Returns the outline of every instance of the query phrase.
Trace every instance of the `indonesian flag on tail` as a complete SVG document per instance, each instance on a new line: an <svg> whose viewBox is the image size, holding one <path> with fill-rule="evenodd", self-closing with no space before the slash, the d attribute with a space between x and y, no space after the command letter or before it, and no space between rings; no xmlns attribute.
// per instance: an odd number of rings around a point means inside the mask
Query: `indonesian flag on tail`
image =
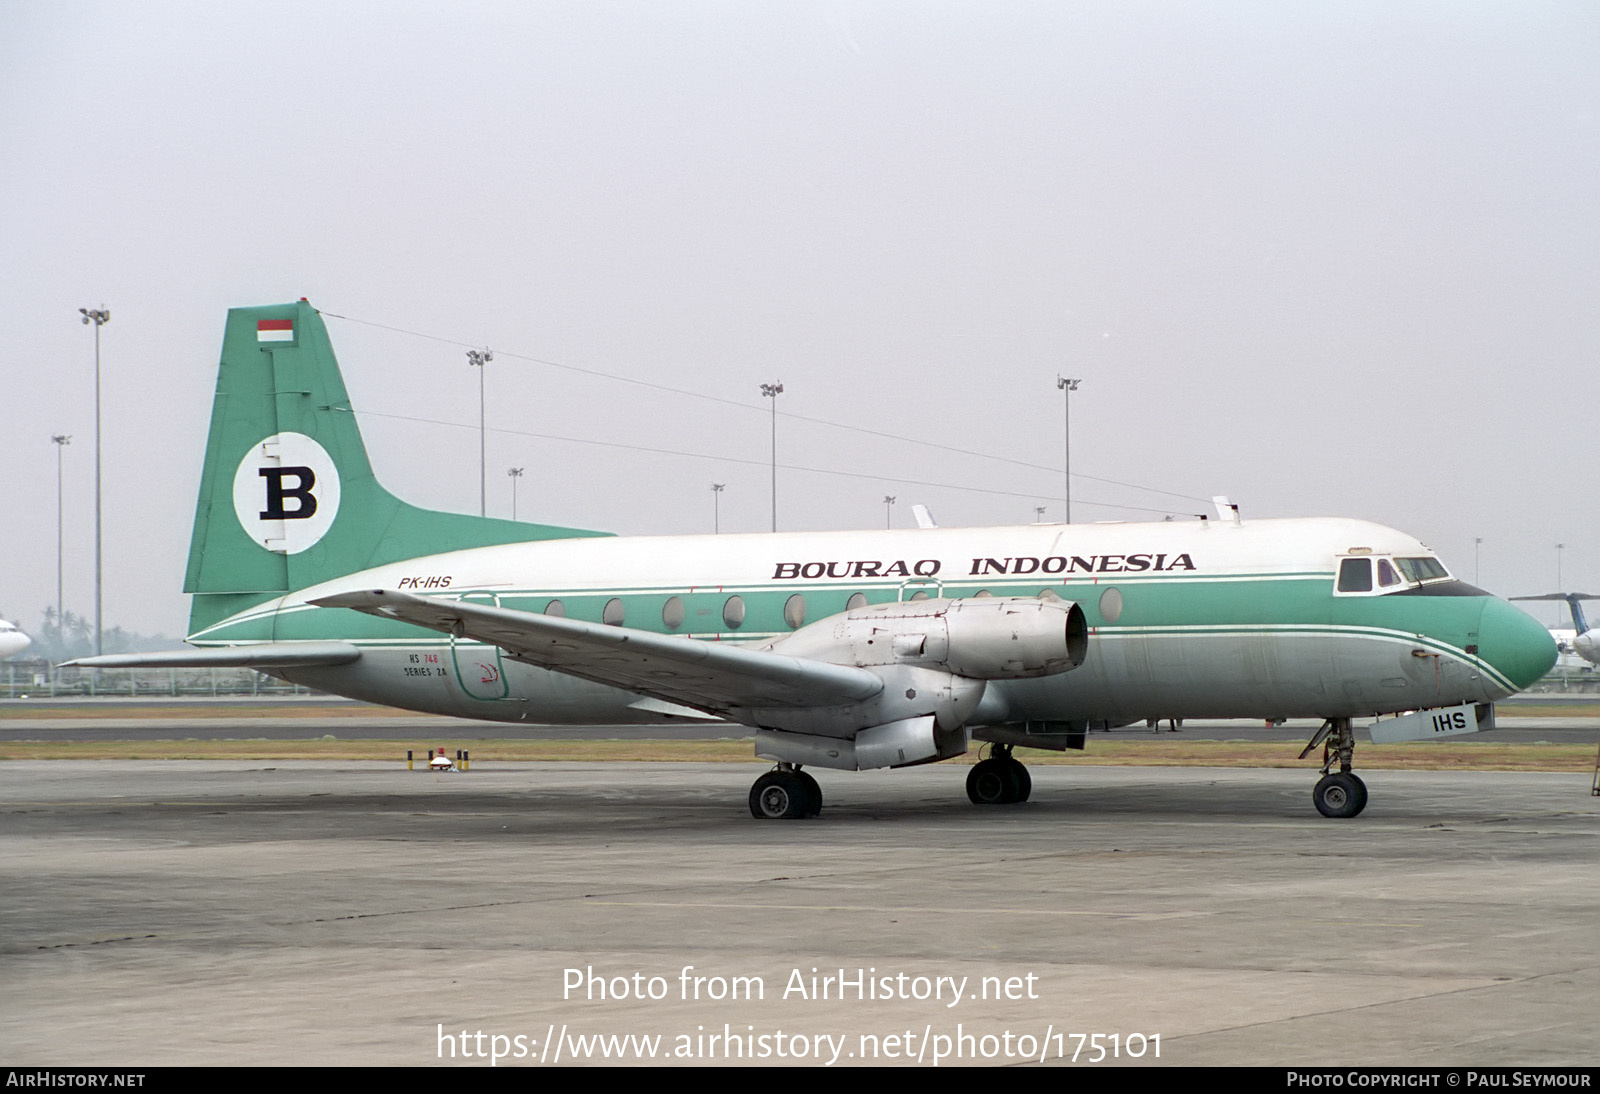
<svg viewBox="0 0 1600 1094"><path fill-rule="evenodd" d="M289 343L295 340L293 321L289 319L276 320L272 319L264 319L257 322L257 331L258 343Z"/></svg>

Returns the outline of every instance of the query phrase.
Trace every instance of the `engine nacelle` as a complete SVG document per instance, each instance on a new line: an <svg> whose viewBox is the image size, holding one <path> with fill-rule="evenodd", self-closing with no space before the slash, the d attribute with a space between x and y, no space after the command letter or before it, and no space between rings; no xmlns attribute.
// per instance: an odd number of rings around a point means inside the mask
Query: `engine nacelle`
<svg viewBox="0 0 1600 1094"><path fill-rule="evenodd" d="M1003 680L1045 676L1067 671L1083 663L1087 650L1087 624L1082 610L1075 603L1016 597L936 599L867 606L824 619L762 647L785 655L861 667L909 665L936 669L973 680Z"/></svg>
<svg viewBox="0 0 1600 1094"><path fill-rule="evenodd" d="M876 768L909 766L959 756L968 750L968 738L964 729L940 730L932 714L862 729L850 739L757 728L755 736L756 755L762 759L843 770L864 770Z"/></svg>
<svg viewBox="0 0 1600 1094"><path fill-rule="evenodd" d="M843 767L900 766L959 754L966 746L965 724L975 715L989 681L1044 676L1069 670L1083 663L1087 650L1087 627L1082 610L1072 603L1024 598L976 598L968 600L930 599L864 607L824 619L757 648L786 656L867 669L883 681L883 689L868 699L834 706L791 705L736 709L731 716L758 729L759 755L800 763Z"/></svg>
<svg viewBox="0 0 1600 1094"><path fill-rule="evenodd" d="M737 709L732 713L738 720L757 727L832 738L846 738L868 728L931 715L940 731L960 730L976 711L987 686L985 681L959 677L947 671L915 665L884 665L867 667L884 682L882 690L870 698L846 704L826 706L781 706Z"/></svg>

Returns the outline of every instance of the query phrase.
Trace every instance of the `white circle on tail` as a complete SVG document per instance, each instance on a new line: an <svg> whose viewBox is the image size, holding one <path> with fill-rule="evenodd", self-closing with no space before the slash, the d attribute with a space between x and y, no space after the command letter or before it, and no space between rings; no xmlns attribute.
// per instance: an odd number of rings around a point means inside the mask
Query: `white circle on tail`
<svg viewBox="0 0 1600 1094"><path fill-rule="evenodd" d="M243 529L256 542L272 552L299 554L316 544L332 526L340 505L340 481L334 460L320 444L310 437L293 431L275 434L254 445L240 463L234 479L233 494L235 513Z"/></svg>

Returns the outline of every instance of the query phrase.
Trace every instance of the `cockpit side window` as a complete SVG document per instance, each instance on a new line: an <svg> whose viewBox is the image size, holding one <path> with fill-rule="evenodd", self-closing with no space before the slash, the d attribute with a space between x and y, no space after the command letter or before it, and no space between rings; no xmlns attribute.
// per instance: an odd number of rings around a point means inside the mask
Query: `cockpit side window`
<svg viewBox="0 0 1600 1094"><path fill-rule="evenodd" d="M1378 570L1378 583L1380 587L1387 588L1402 584L1402 579L1388 559L1381 558L1377 560Z"/></svg>
<svg viewBox="0 0 1600 1094"><path fill-rule="evenodd" d="M1373 587L1371 560L1367 558L1345 558L1340 563L1336 590L1343 593L1370 592Z"/></svg>

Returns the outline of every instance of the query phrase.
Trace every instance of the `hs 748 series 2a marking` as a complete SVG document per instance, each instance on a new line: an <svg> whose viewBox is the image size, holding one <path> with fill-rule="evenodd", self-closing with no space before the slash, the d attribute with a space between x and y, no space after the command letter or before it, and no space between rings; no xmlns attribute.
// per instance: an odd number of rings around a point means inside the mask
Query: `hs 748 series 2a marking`
<svg viewBox="0 0 1600 1094"><path fill-rule="evenodd" d="M1013 747L1083 748L1087 728L1161 718L1321 718L1324 761L1313 802L1327 816L1354 816L1366 805L1366 787L1352 771L1356 717L1459 708L1472 729L1489 723L1489 705L1540 678L1556 657L1549 633L1518 609L1460 581L1416 538L1373 523L1335 518L622 538L596 532L422 510L398 500L375 481L320 315L307 302L230 311L184 589L193 595L188 652L88 659L88 665L247 665L311 687L409 709L487 719L554 724L716 719L752 727L757 755L775 762L748 795L755 816L793 818L819 814L822 792L807 768L848 770L915 765L961 756L977 741L991 753L969 771L966 792L979 805L1026 801L1032 784Z"/></svg>

